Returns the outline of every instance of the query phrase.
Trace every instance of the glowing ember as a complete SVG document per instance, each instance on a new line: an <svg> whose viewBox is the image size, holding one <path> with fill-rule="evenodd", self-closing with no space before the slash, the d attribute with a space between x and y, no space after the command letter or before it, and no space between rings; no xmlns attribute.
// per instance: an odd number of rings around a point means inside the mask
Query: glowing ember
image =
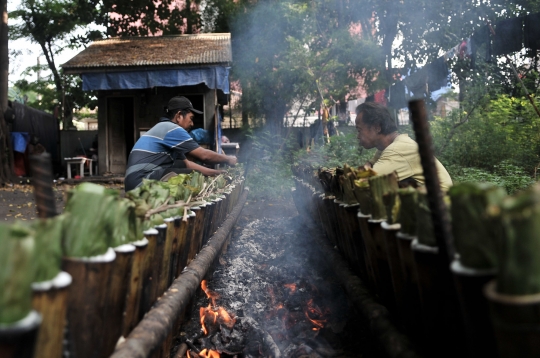
<svg viewBox="0 0 540 358"><path fill-rule="evenodd" d="M199 354L200 357L207 358L220 358L220 354L216 351L212 350L203 349Z"/></svg>
<svg viewBox="0 0 540 358"><path fill-rule="evenodd" d="M219 298L219 294L208 289L206 280L202 280L201 285L202 290L204 291L207 296L211 301L213 306L217 305L216 304L215 300L218 298Z"/></svg>
<svg viewBox="0 0 540 358"><path fill-rule="evenodd" d="M318 330L324 327L324 324L328 321L323 317L328 313L327 311L323 312L317 305L313 303L313 299L311 299L307 302L307 306L304 312L309 321L310 321L316 326L312 329L314 330Z"/></svg>
<svg viewBox="0 0 540 358"><path fill-rule="evenodd" d="M296 284L292 283L290 284L284 284L285 287L290 290L291 293L295 293L297 288Z"/></svg>

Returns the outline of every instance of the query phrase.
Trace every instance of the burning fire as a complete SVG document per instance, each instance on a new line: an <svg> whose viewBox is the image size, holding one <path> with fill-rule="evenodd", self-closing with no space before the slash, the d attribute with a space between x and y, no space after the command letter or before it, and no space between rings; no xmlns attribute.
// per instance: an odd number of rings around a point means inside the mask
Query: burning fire
<svg viewBox="0 0 540 358"><path fill-rule="evenodd" d="M208 289L206 280L201 281L201 287L211 301L208 307L200 307L200 321L204 334L207 335L210 330L217 331L220 325L223 325L230 329L232 329L236 322L236 318L232 318L228 312L222 307L216 307L216 299L220 297L218 294ZM219 352L212 350L203 349L199 354L199 356L207 358L219 358L220 356Z"/></svg>
<svg viewBox="0 0 540 358"><path fill-rule="evenodd" d="M310 299L307 303L307 304L306 308L304 312L309 321L310 321L316 326L312 329L314 330L318 330L324 327L324 325L327 321L327 320L323 318L328 312L323 312L315 303L314 305L313 299Z"/></svg>

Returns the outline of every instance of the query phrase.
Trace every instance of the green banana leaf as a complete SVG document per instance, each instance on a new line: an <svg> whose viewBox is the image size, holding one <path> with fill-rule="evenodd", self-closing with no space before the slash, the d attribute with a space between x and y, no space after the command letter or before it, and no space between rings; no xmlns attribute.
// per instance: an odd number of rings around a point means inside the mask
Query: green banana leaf
<svg viewBox="0 0 540 358"><path fill-rule="evenodd" d="M35 241L35 247L33 261L35 272L33 282L40 282L52 280L61 271L62 251L62 233L64 221L70 214L64 214L48 219L40 220L33 225Z"/></svg>

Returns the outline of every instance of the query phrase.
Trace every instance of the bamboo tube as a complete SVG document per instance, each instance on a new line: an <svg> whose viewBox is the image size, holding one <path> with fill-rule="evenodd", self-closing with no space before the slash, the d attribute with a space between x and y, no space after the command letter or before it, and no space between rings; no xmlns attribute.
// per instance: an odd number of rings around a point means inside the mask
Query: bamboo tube
<svg viewBox="0 0 540 358"><path fill-rule="evenodd" d="M382 220L376 220L370 219L368 222L368 226L371 233L371 236L375 244L375 258L377 262L378 269L377 286L379 295L384 303L391 312L395 312L396 306L395 294L393 293L392 281L385 242L384 238L384 234L381 226Z"/></svg>
<svg viewBox="0 0 540 358"><path fill-rule="evenodd" d="M368 222L372 215L365 215L358 211L357 218L358 216L359 225L363 240L365 249L365 255L367 270L367 275L369 279L368 283L369 287L378 292L377 284L378 285L379 270L376 251L376 246L370 231Z"/></svg>
<svg viewBox="0 0 540 358"><path fill-rule="evenodd" d="M170 270L173 253L172 249L174 245L176 231L175 228L175 219L173 218L164 219L166 227L165 235L165 240L163 246L163 254L161 262L160 274L159 283L159 296L166 291L169 286L170 278L171 274Z"/></svg>
<svg viewBox="0 0 540 358"><path fill-rule="evenodd" d="M354 187L354 193L357 200L359 204L360 211L365 215L372 215L372 206L371 191L369 185L363 186L358 186L358 180ZM366 180L367 184L369 182Z"/></svg>
<svg viewBox="0 0 540 358"><path fill-rule="evenodd" d="M417 221L416 217L417 197L417 190L410 187L406 187L408 188L398 189L397 193L400 199L400 210L399 214L401 229L400 227L400 232L410 237L416 236L417 232Z"/></svg>
<svg viewBox="0 0 540 358"><path fill-rule="evenodd" d="M477 183L460 183L450 188L449 193L451 200L452 231L457 251L460 257L460 264L468 268L484 270L498 267L498 257L500 253L502 228L499 216L501 203L506 195L505 190L493 184Z"/></svg>
<svg viewBox="0 0 540 358"><path fill-rule="evenodd" d="M107 300L107 309L106 311L107 323L102 334L106 352L113 352L117 342L122 334L122 329L127 297L134 254L136 249L134 245L130 244L126 244L115 248L114 249L116 256L109 281Z"/></svg>
<svg viewBox="0 0 540 358"><path fill-rule="evenodd" d="M202 238L202 242L206 243L210 237L212 219L216 207L216 203L213 201L209 201L206 205L206 209L204 217L203 234Z"/></svg>
<svg viewBox="0 0 540 358"><path fill-rule="evenodd" d="M31 310L24 318L8 325L0 324L0 357L5 358L31 358L35 355L36 342L38 338L38 332L42 320L40 314L34 310Z"/></svg>
<svg viewBox="0 0 540 358"><path fill-rule="evenodd" d="M148 246L148 240L145 238L136 242L132 242L136 249L132 260L131 271L126 301L126 307L122 330L122 336L126 337L139 322L139 315L141 300L143 276L144 260L145 260L146 250Z"/></svg>
<svg viewBox="0 0 540 358"><path fill-rule="evenodd" d="M193 224L193 218L196 214L194 208L191 208L192 212L192 215L188 215L187 220L184 221L182 217L175 218L175 229L176 233L175 235L176 239L174 243L173 250L173 258L171 262L171 267L170 276L173 281L178 277L185 266L186 265L186 261L181 262L183 257L182 252L186 244L187 237L188 231L188 227ZM199 206L197 210L201 210ZM173 283L171 281L168 286Z"/></svg>
<svg viewBox="0 0 540 358"><path fill-rule="evenodd" d="M150 229L143 232L148 242L144 258L143 267L141 271L141 288L142 286L138 317L137 321L140 321L147 311L148 312L154 303L156 298L154 292L158 290L154 287L158 284L158 279L156 275L155 265L156 259L156 250L158 243L158 231L155 229Z"/></svg>
<svg viewBox="0 0 540 358"><path fill-rule="evenodd" d="M365 282L368 280L367 276L364 251L365 251L357 216L359 204L353 205L344 205L344 217L349 235L348 239L350 248L352 251L352 259L351 266L354 272Z"/></svg>
<svg viewBox="0 0 540 358"><path fill-rule="evenodd" d="M444 354L448 356L454 356L465 349L465 335L454 286L448 274L449 270L445 261L440 258L438 248L421 244L418 240L414 240L411 246L414 256L419 284L419 291L422 307L423 335L421 340L425 343L427 355L441 354L440 346L451 340L453 344Z"/></svg>
<svg viewBox="0 0 540 358"><path fill-rule="evenodd" d="M33 307L42 317L42 321L37 339L34 357L53 358L61 357L63 352L63 343L67 309L67 292L72 280L71 276L66 272L59 272L53 280L42 282L32 283L33 294L32 303Z"/></svg>
<svg viewBox="0 0 540 358"><path fill-rule="evenodd" d="M102 336L108 322L108 317L106 316L109 281L113 271L116 254L111 247L104 255L87 258L78 258L64 257L62 263L62 269L71 275L73 279L68 291L67 319L69 332L69 351L78 358L92 357L101 357L110 355L113 351L108 351L105 341Z"/></svg>
<svg viewBox="0 0 540 358"><path fill-rule="evenodd" d="M337 230L336 235L337 243L337 247L342 256L347 260L348 251L345 246L345 237L346 235L342 226L342 223L340 211L340 205L344 203L336 199L333 203L332 213L333 219L336 224L335 226Z"/></svg>
<svg viewBox="0 0 540 358"><path fill-rule="evenodd" d="M540 294L516 295L512 295L502 294L498 292L497 282L494 280L485 285L484 293L487 298L489 303L492 322L494 328L497 341L498 357L503 358L512 358L516 357L525 358L540 357L540 321L538 313L540 310Z"/></svg>
<svg viewBox="0 0 540 358"><path fill-rule="evenodd" d="M503 245L500 266L496 288L498 293L509 295L528 295L540 293L540 185L535 185L505 202L504 209L501 214L504 231Z"/></svg>
<svg viewBox="0 0 540 358"><path fill-rule="evenodd" d="M372 220L386 220L387 218L386 208L383 200L383 196L391 192L396 192L398 189L398 184L397 177L395 173L374 176L369 178L369 185L371 194L372 202L371 208L372 210Z"/></svg>
<svg viewBox="0 0 540 358"><path fill-rule="evenodd" d="M198 247L199 243L202 243L202 233L205 215L204 213L206 204L199 205L201 206L191 208L192 212L191 211L187 222L182 222L182 224L185 228L184 238L180 242L178 249L178 255L177 278L181 274L183 269L190 263L188 262L194 259L190 256L192 251L190 250L195 250L194 247Z"/></svg>
<svg viewBox="0 0 540 358"><path fill-rule="evenodd" d="M460 260L456 260L452 263L451 268L464 322L467 340L468 356L472 358L482 356L497 357L495 337L489 314L488 302L483 293L483 287L495 277L496 271L495 269L482 270L478 269L472 269L461 264Z"/></svg>
<svg viewBox="0 0 540 358"><path fill-rule="evenodd" d="M400 229L400 224L395 224L391 225L386 222L382 222L381 225L387 255L387 259L390 271L391 278L391 282L396 303L396 307L399 317L403 320L403 315L406 309L405 302L404 278L399 255L397 234Z"/></svg>
<svg viewBox="0 0 540 358"><path fill-rule="evenodd" d="M163 267L162 263L164 259L165 249L167 237L167 224L163 223L165 224L157 225L155 228L158 232L156 244L154 254L154 261L152 264L152 270L153 272L152 277L154 277L152 285L154 290L151 297L152 302L154 302L164 293L164 288L161 280L165 272L162 271Z"/></svg>
<svg viewBox="0 0 540 358"><path fill-rule="evenodd" d="M418 188L417 204L416 211L417 223L423 223L417 225L417 239L420 244L432 247L437 247L437 243L434 235L434 231L431 213L429 206L427 192L425 187Z"/></svg>
<svg viewBox="0 0 540 358"><path fill-rule="evenodd" d="M338 242L338 232L337 223L335 219L334 210L334 203L335 197L331 196L329 197L325 197L323 200L326 216L328 217L330 238L334 246L337 246Z"/></svg>
<svg viewBox="0 0 540 358"><path fill-rule="evenodd" d="M411 246L412 242L417 237L409 236L402 232L398 232L396 236L398 240L398 251L404 283L403 293L404 305L405 309L402 315L405 327L406 327L412 338L418 341L418 339L422 331L422 322L421 303L419 291L419 284L415 262Z"/></svg>

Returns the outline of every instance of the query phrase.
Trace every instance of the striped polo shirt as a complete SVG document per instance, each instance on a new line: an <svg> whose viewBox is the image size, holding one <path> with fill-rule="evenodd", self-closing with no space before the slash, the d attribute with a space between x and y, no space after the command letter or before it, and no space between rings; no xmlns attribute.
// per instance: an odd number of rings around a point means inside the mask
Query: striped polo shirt
<svg viewBox="0 0 540 358"><path fill-rule="evenodd" d="M166 118L160 118L160 122L153 127L141 137L135 144L129 155L125 177L125 191L133 190L142 183L142 178L155 179L159 180L167 169L173 166L175 160L186 160L185 154L199 147L199 146L183 128Z"/></svg>

